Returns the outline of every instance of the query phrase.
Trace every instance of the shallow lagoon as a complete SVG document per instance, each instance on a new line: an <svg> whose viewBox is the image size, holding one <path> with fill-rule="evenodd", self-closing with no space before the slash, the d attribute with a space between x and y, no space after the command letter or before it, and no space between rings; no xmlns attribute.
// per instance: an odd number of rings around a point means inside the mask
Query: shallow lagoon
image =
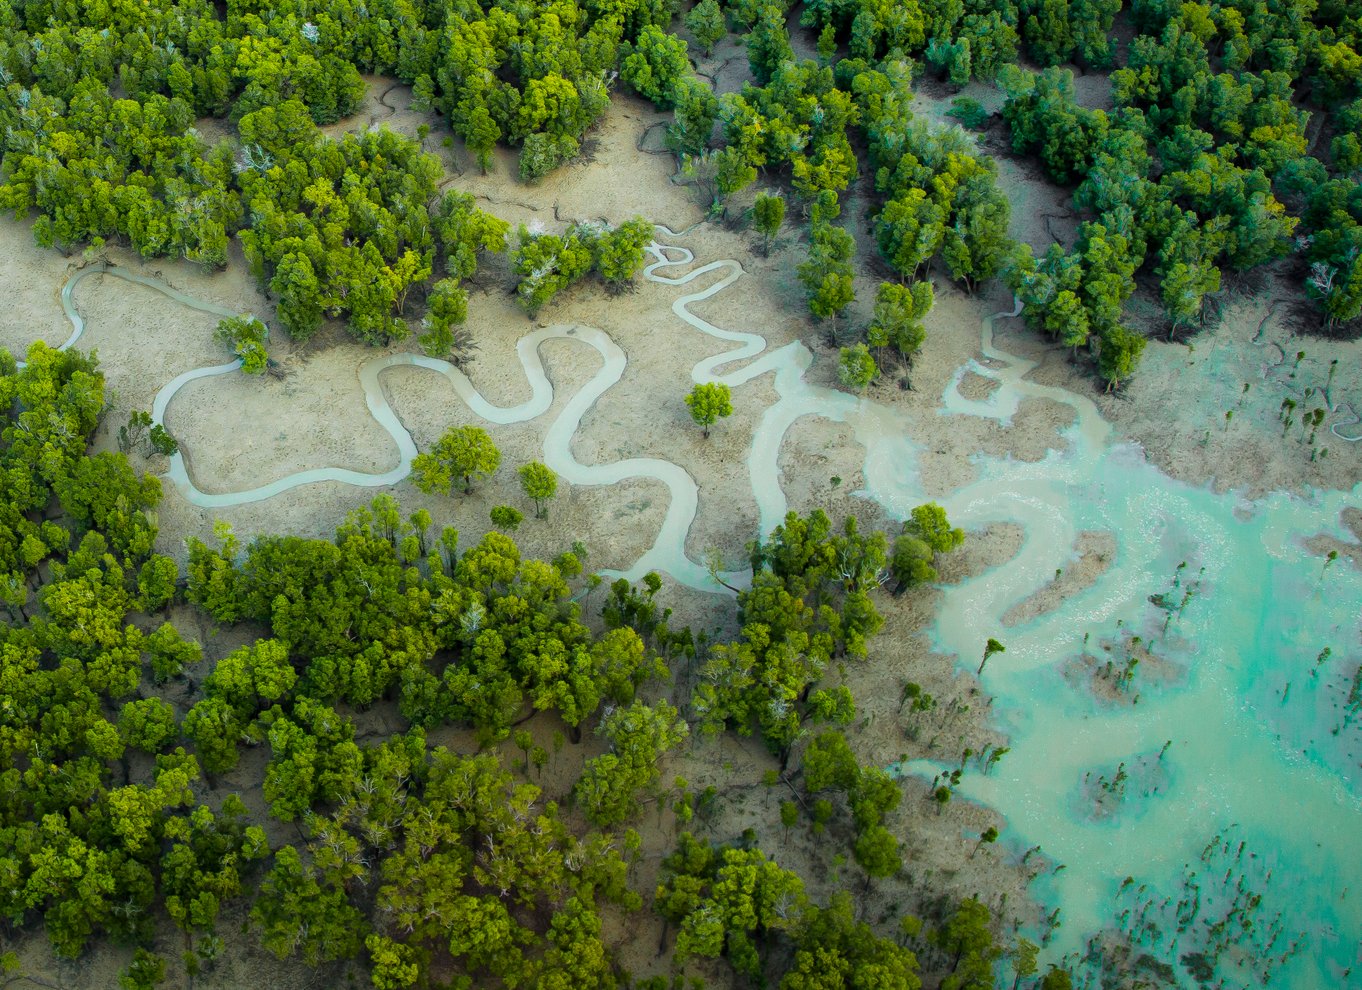
<svg viewBox="0 0 1362 990"><path fill-rule="evenodd" d="M1083 952L1089 935L1113 925L1135 931L1139 947L1192 983L1179 959L1210 966L1229 985L1267 985L1297 990L1362 985L1362 873L1356 842L1362 830L1358 775L1362 728L1353 688L1362 654L1362 574L1342 560L1327 566L1301 543L1321 531L1348 539L1338 515L1362 490L1303 499L1277 494L1254 502L1185 485L1154 469L1132 445L1113 445L1090 402L1019 382L1020 361L991 350L1012 366L1000 374L975 366L1003 383L989 404L1004 417L1022 393L1068 400L1079 412L1068 451L1031 466L1003 460L982 463L980 480L944 502L957 525L1013 520L1027 529L1019 557L946 593L933 644L974 668L989 634L1004 640L1007 652L990 659L982 680L1010 737L1011 752L987 775L967 771L959 793L994 807L1006 817L1013 851L1036 845L1063 869L1042 881L1037 893L1061 912L1050 944L1055 955ZM1092 587L1026 625L1003 631L1002 614L1067 563L1077 531L1110 530L1117 538L1116 560ZM1134 635L1181 674L1163 685L1135 675L1125 693L1139 702L1102 702L1062 670L1071 659L1112 644L1118 670ZM990 412L947 394L948 411ZM907 771L932 775L945 768L921 763Z"/></svg>

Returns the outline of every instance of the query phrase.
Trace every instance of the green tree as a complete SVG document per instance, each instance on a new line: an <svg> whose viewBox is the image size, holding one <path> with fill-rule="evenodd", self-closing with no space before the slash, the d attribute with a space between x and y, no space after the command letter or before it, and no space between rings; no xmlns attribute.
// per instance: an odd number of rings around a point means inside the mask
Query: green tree
<svg viewBox="0 0 1362 990"><path fill-rule="evenodd" d="M702 427L702 433L705 438L709 437L710 427L721 418L725 418L733 413L729 386L720 382L697 383L685 398L685 402L695 423Z"/></svg>
<svg viewBox="0 0 1362 990"><path fill-rule="evenodd" d="M422 322L423 332L418 340L427 356L442 358L449 356L458 344L456 328L463 325L467 319L468 293L453 279L446 278L435 283L428 298L428 311Z"/></svg>
<svg viewBox="0 0 1362 990"><path fill-rule="evenodd" d="M165 982L166 970L165 959L138 946L134 953L133 958L126 970L119 974L119 986L124 990L151 990Z"/></svg>
<svg viewBox="0 0 1362 990"><path fill-rule="evenodd" d="M895 539L889 559L890 572L896 583L896 593L918 585L935 581L938 575L935 565L936 554L950 552L963 543L965 536L963 530L951 526L942 508L934 503L927 503L914 509L903 525L900 535Z"/></svg>
<svg viewBox="0 0 1362 990"><path fill-rule="evenodd" d="M797 274L806 291L806 297L810 311L817 318L830 320L835 334L836 318L854 299L853 274L850 262L854 255L854 241L844 229L830 223L814 225L808 259L798 267Z"/></svg>
<svg viewBox="0 0 1362 990"><path fill-rule="evenodd" d="M1111 391L1132 376L1147 343L1146 338L1118 324L1113 324L1102 334L1099 342L1098 361L1099 372L1107 383L1107 390Z"/></svg>
<svg viewBox="0 0 1362 990"><path fill-rule="evenodd" d="M413 480L419 489L428 493L450 494L455 479L462 479L465 494L472 494L474 477L485 477L495 473L500 464L500 453L485 430L471 425L448 428L430 452L418 455L412 462Z"/></svg>
<svg viewBox="0 0 1362 990"><path fill-rule="evenodd" d="M934 303L934 293L930 282L921 281L907 286L886 282L879 285L872 322L867 329L867 343L879 353L891 345L897 353L911 362L926 341L926 331L922 321Z"/></svg>
<svg viewBox="0 0 1362 990"><path fill-rule="evenodd" d="M297 682L297 674L289 658L288 645L277 640L265 639L237 650L222 658L204 682L205 691L209 696L221 698L248 717L285 698Z"/></svg>
<svg viewBox="0 0 1362 990"><path fill-rule="evenodd" d="M775 195L759 194L755 200L753 210L755 226L763 239L763 254L769 254L770 248L784 220L785 214L784 198Z"/></svg>
<svg viewBox="0 0 1362 990"><path fill-rule="evenodd" d="M754 77L758 85L764 86L769 83L782 63L795 57L785 25L785 13L782 5L768 4L762 7L746 40L749 63Z"/></svg>
<svg viewBox="0 0 1362 990"><path fill-rule="evenodd" d="M706 57L712 54L714 46L727 35L727 30L723 12L716 0L702 0L685 16L685 25L699 43Z"/></svg>
<svg viewBox="0 0 1362 990"><path fill-rule="evenodd" d="M166 608L175 598L179 576L178 565L170 558L157 554L152 554L142 565L138 572L138 589L141 609L149 613Z"/></svg>
<svg viewBox="0 0 1362 990"><path fill-rule="evenodd" d="M1037 959L1039 951L1039 946L1025 938L1018 938L1010 955L1015 975L1013 986L1013 990L1018 990L1022 980L1031 978L1038 972Z"/></svg>
<svg viewBox="0 0 1362 990"><path fill-rule="evenodd" d="M646 247L653 242L655 229L653 224L641 217L635 217L612 230L607 229L594 238L591 247L593 258L593 267L610 290L618 293L634 278L643 267Z"/></svg>
<svg viewBox="0 0 1362 990"><path fill-rule="evenodd" d="M275 273L268 286L278 298L276 309L280 323L295 340L304 341L311 337L321 325L323 316L322 290L312 262L306 254L296 253L283 254L277 263Z"/></svg>
<svg viewBox="0 0 1362 990"><path fill-rule="evenodd" d="M793 929L801 917L806 901L800 877L767 858L759 849L713 848L686 832L681 835L676 853L664 859L655 905L660 914L679 925L674 956L680 964L692 956L725 957L739 973L755 981L763 970L762 952L771 948L773 934Z"/></svg>
<svg viewBox="0 0 1362 990"><path fill-rule="evenodd" d="M620 73L624 81L640 95L651 101L660 109L669 109L675 104L677 83L690 74L690 64L685 41L655 25L647 25L633 43L626 42L620 49L621 61Z"/></svg>
<svg viewBox="0 0 1362 990"><path fill-rule="evenodd" d="M168 621L146 636L144 647L152 668L153 678L158 684L183 674L185 667L195 665L202 660L202 649L197 642L183 639L176 628Z"/></svg>
<svg viewBox="0 0 1362 990"><path fill-rule="evenodd" d="M522 226L519 233L519 246L511 255L512 265L519 278L516 290L518 301L532 317L559 292L587 274L592 268L594 261L590 246L572 229L563 237L533 232Z"/></svg>
<svg viewBox="0 0 1362 990"><path fill-rule="evenodd" d="M446 273L455 283L472 278L477 272L480 257L486 254L498 254L506 252L509 223L477 208L473 195L451 189L445 193L437 209L430 219L432 229L440 249L444 254Z"/></svg>
<svg viewBox="0 0 1362 990"><path fill-rule="evenodd" d="M1005 647L1001 642L991 637L987 641L977 675L981 676L988 660L996 654L1005 652Z"/></svg>
<svg viewBox="0 0 1362 990"><path fill-rule="evenodd" d="M780 984L780 990L832 990L836 987L861 985L856 981L861 974L873 980L875 986L890 986L904 990L920 990L917 959L912 952L889 939L878 936L869 925L856 920L856 910L851 895L844 891L837 891L825 909L810 905L801 915L794 934L795 955Z"/></svg>
<svg viewBox="0 0 1362 990"><path fill-rule="evenodd" d="M186 713L183 724L183 732L194 744L197 756L204 769L210 773L223 773L235 767L239 759L238 744L248 724L235 709L220 697L208 697L199 701Z"/></svg>
<svg viewBox="0 0 1362 990"><path fill-rule="evenodd" d="M692 74L679 79L674 89L675 101L673 121L668 127L666 137L667 146L683 158L701 155L705 152L711 139L718 113L719 104L710 85Z"/></svg>
<svg viewBox="0 0 1362 990"><path fill-rule="evenodd" d="M1075 292L1066 289L1057 293L1045 311L1043 322L1043 327L1064 344L1075 351L1088 342L1090 326L1088 312L1082 301Z"/></svg>
<svg viewBox="0 0 1362 990"><path fill-rule="evenodd" d="M249 374L261 374L267 369L269 359L266 344L268 330L265 324L248 314L220 321L214 333L215 339L228 346L242 363L242 372Z"/></svg>
<svg viewBox="0 0 1362 990"><path fill-rule="evenodd" d="M678 716L678 710L663 701L652 707L636 701L627 708L615 708L602 721L599 732L610 743L610 751L587 762L574 791L575 798L590 821L597 825L606 826L620 823L638 813L638 793L653 786L660 777L659 760L687 737L689 727Z"/></svg>
<svg viewBox="0 0 1362 990"><path fill-rule="evenodd" d="M260 928L263 945L281 960L297 954L311 967L323 962L351 957L359 952L364 926L362 914L349 903L343 890L321 880L316 870L304 862L296 849L286 845L276 851L274 865L264 879L250 914L251 921Z"/></svg>
<svg viewBox="0 0 1362 990"><path fill-rule="evenodd" d="M179 732L172 706L158 698L146 698L128 702L123 705L118 716L118 733L125 745L153 754L160 752L166 745L177 737Z"/></svg>
<svg viewBox="0 0 1362 990"><path fill-rule="evenodd" d="M580 151L580 142L570 135L562 134L557 135L541 132L534 132L525 137L519 160L519 177L524 182L535 182L575 157Z"/></svg>
<svg viewBox="0 0 1362 990"><path fill-rule="evenodd" d="M547 518L547 503L556 496L558 480L557 475L550 469L540 462L531 462L522 466L518 471L522 492L534 502L536 518L543 519Z"/></svg>
<svg viewBox="0 0 1362 990"><path fill-rule="evenodd" d="M865 871L868 878L883 878L893 876L903 866L897 838L883 825L876 824L870 826L857 834L853 847L853 854L856 861Z"/></svg>
<svg viewBox="0 0 1362 990"><path fill-rule="evenodd" d="M866 345L859 343L848 347L841 348L839 352L838 371L839 381L846 387L858 392L863 392L878 376L879 370Z"/></svg>
<svg viewBox="0 0 1362 990"><path fill-rule="evenodd" d="M416 985L421 978L422 968L418 960L417 952L414 948L377 933L370 933L365 938L365 946L369 954L372 984L378 990L405 990Z"/></svg>
<svg viewBox="0 0 1362 990"><path fill-rule="evenodd" d="M889 264L905 278L915 278L920 268L934 256L940 248L945 235L944 218L940 207L922 189L912 188L886 203L876 222L876 237L881 253Z"/></svg>
<svg viewBox="0 0 1362 990"><path fill-rule="evenodd" d="M178 451L179 447L178 443L165 427L160 424L153 424L148 435L148 445L154 454L165 457L174 456Z"/></svg>
<svg viewBox="0 0 1362 990"><path fill-rule="evenodd" d="M755 181L757 174L756 167L739 148L728 146L718 150L702 151L684 156L682 171L685 176L695 182L701 191L703 202L714 211L721 214L725 211L728 199Z"/></svg>
<svg viewBox="0 0 1362 990"><path fill-rule="evenodd" d="M965 535L963 530L950 524L944 509L935 503L926 503L916 507L911 511L909 519L904 522L903 532L914 536L924 541L937 554L949 553L964 543Z"/></svg>
<svg viewBox="0 0 1362 990"><path fill-rule="evenodd" d="M988 908L974 898L963 901L941 926L929 933L929 939L950 961L950 972L942 984L943 990L985 990L995 985L993 968L1002 951L995 943L991 928L991 916Z"/></svg>

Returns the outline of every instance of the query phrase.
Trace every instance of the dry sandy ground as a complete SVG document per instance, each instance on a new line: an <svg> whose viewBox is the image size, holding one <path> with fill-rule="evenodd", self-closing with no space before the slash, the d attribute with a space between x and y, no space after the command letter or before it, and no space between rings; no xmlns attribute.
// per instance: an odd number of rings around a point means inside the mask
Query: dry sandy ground
<svg viewBox="0 0 1362 990"><path fill-rule="evenodd" d="M1357 445L1330 442L1330 455L1311 464L1301 436L1284 443L1270 418L1302 373L1318 378L1332 355L1356 372L1359 345L1298 344L1280 321L1269 319L1261 341L1253 342L1268 302L1247 300L1229 306L1218 329L1187 345L1152 343L1144 371L1118 398L1098 397L1122 434L1142 443L1158 465L1193 483L1242 488L1351 487L1362 473ZM574 288L540 315L539 322L584 324L605 329L629 355L627 371L586 416L572 444L575 457L588 464L644 455L682 465L700 485L699 512L686 546L693 558L713 548L735 563L754 534L756 511L745 461L754 425L775 396L766 377L734 390L735 413L703 440L682 403L695 362L731 346L684 326L670 310L673 299L707 284L701 279L681 289L641 282L635 292L614 298L593 285ZM277 340L272 350L289 374L281 380L233 376L196 383L179 396L167 414L201 488L240 491L309 466L333 465L380 472L396 462L396 448L366 413L355 370L378 352L352 343L337 328L299 349ZM427 146L444 160L454 184L506 219L560 229L571 219L623 220L637 213L681 231L702 218L693 191L673 182L670 156L638 153L641 140L655 147L662 116L640 100L620 95L588 146L588 157L530 188L513 181L515 157L502 151L488 176L479 176L461 146L443 147L439 120L410 112L408 90L374 80L366 110L348 125L386 125L413 135L421 122L433 125ZM887 622L868 663L847 665L846 680L862 703L853 744L863 760L881 763L1003 743L987 727L989 701L950 658L931 654L922 633L935 611L935 592L883 602ZM1034 461L1060 445L1072 411L1057 402L1027 401L1008 427L982 418L934 415L945 382L978 351L980 320L1007 306L999 293L972 299L939 278L927 345L911 368L893 369L870 395L902 411L905 431L920 445L925 490L941 495L975 479L974 452ZM909 868L861 906L871 919L990 889L1008 924L1033 920L1025 879L1045 864L990 845L971 856L975 837L996 820L986 810L958 801L938 815L923 782L910 782L893 824L905 842ZM118 424L182 371L228 358L210 338L214 321L119 280L91 276L75 293L112 390L111 406L96 445L111 448ZM834 384L836 350L807 316L794 272L805 251L794 217L770 257L759 256L751 234L717 224L699 227L684 240L699 264L738 258L748 277L694 311L718 325L762 333L772 348L801 339L815 352L811 381ZM778 805L790 791L761 783L774 761L754 740L728 736L695 745L665 770L722 790L727 801L706 834L728 840L749 826L821 895L859 881L853 866L834 867L828 846L800 827L787 837L779 827ZM607 488L563 486L546 522L527 520L516 537L527 554L550 557L580 538L589 546L593 568L625 567L653 540L666 508L666 488L637 479ZM541 454L545 429L599 363L594 349L556 339L541 350L556 393L551 410L529 423L489 429L503 453L503 469L466 500L423 496L407 481L390 489L408 512L425 507L438 522L460 528L466 545L486 530L492 505L524 505L512 469ZM169 489L160 511L162 551L182 556L185 537L208 538L216 516L246 535L269 531L328 536L346 512L377 492L327 482L221 512L200 511ZM781 483L793 509L824 505L836 518L854 511L869 525L886 525L876 508L850 494L860 486L862 454L841 425L807 417L790 428L780 454ZM2 221L0 247L8 289L0 320L0 345L20 350L38 336L55 344L67 336L57 294L78 260L35 249L25 226ZM497 260L476 280L469 320L480 348L469 373L475 385L498 404L519 402L528 392L513 346L533 324L510 301L505 261ZM422 446L470 416L441 377L397 368L382 379L389 401ZM999 166L1013 200L1014 234L1038 247L1073 234L1068 198L1013 161ZM271 315L239 259L218 275L166 260L149 266L114 248L108 259L239 310ZM1083 533L1061 575L1008 613L1018 623L1049 610L1098 579L1112 557L1112 534ZM223 927L234 948L211 985L246 987L268 971L275 987L339 979L334 968L310 974L263 957L228 919ZM957 581L1009 560L1021 548L1021 528L998 524L976 534L942 566L942 580ZM1013 321L1003 321L996 340L1003 349L1043 359L1034 378L1092 394L1091 376ZM865 181L847 200L845 217L860 246L859 301L846 324L864 323L881 271L867 229L870 208ZM676 831L670 811L646 812L638 888L647 892ZM666 584L677 622L731 634L714 599ZM627 940L623 962L639 975L656 970L660 925L650 919ZM107 977L123 956L104 950L74 967L45 969L66 986L89 986L94 972ZM727 89L739 87L748 69L730 40L700 67ZM553 797L565 794L589 742L546 770L544 785ZM937 698L937 711L914 717L897 711L900 690L910 679ZM259 808L258 753L229 782ZM244 634L202 629L211 662ZM365 715L360 730L383 734L398 724L382 706ZM961 391L980 398L995 386L969 373ZM1244 380L1253 385L1226 430L1222 410L1241 396ZM553 736L550 721L531 722L541 744ZM1281 357L1307 349L1301 371ZM1202 390L1213 398L1196 405L1183 399ZM275 841L297 840L275 822ZM447 743L468 746L467 738L451 731Z"/></svg>
<svg viewBox="0 0 1362 990"><path fill-rule="evenodd" d="M1075 556L1071 565L1056 571L1054 579L1005 611L1001 621L1006 628L1020 625L1056 609L1068 598L1090 587L1107 571L1114 559L1117 547L1116 535L1107 531L1082 531L1075 535Z"/></svg>

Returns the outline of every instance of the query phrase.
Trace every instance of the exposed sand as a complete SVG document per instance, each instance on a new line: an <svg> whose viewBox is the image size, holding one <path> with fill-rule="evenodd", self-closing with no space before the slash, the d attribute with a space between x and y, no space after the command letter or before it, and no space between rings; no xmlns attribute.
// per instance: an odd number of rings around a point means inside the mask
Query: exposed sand
<svg viewBox="0 0 1362 990"><path fill-rule="evenodd" d="M1002 617L1002 623L1006 628L1020 625L1056 609L1070 597L1092 586L1108 569L1113 561L1117 546L1115 534L1105 531L1081 531L1075 538L1075 556L1072 563L1056 573L1055 578L1022 601L1012 606Z"/></svg>
<svg viewBox="0 0 1362 990"><path fill-rule="evenodd" d="M1329 534L1320 534L1305 540L1305 545L1310 552L1325 558L1333 551L1338 557L1351 562L1354 567L1362 568L1362 510L1354 508L1344 508L1341 514L1341 522L1354 536L1353 540L1343 540Z"/></svg>
<svg viewBox="0 0 1362 990"><path fill-rule="evenodd" d="M957 391L965 398L974 401L984 401L999 388L1000 384L997 380L983 376L973 371L967 371L962 377L957 387Z"/></svg>
<svg viewBox="0 0 1362 990"><path fill-rule="evenodd" d="M1123 435L1142 444L1156 465L1193 483L1245 489L1352 487L1362 475L1362 447L1323 436L1357 394L1362 345L1300 341L1272 317L1255 343L1267 294L1229 306L1219 328L1186 345L1153 342L1138 377L1116 398L1100 394L1086 365L1077 366L1015 320L998 322L997 344L1014 353L1042 358L1032 378L1096 397ZM746 459L754 427L775 396L768 377L734 389L734 413L703 439L682 402L694 363L731 346L688 328L669 309L676 296L704 288L701 280L682 288L646 283L620 297L584 284L555 301L535 322L599 326L626 350L628 369L583 419L572 453L587 464L638 456L663 458L684 467L699 485L699 510L686 549L697 560L713 548L736 567L757 523ZM244 489L300 469L328 464L378 472L396 462L392 441L366 413L355 370L377 354L332 327L304 348L271 341L286 378L221 377L187 387L167 413L200 487L218 492ZM622 92L588 144L588 161L572 164L531 188L514 181L515 156L502 150L485 178L457 142L446 149L439 118L409 111L409 90L374 79L364 112L340 127L386 125L414 136L419 123L432 125L426 148L442 156L454 184L506 219L559 229L572 219L623 220L638 213L682 231L703 216L693 190L674 183L671 156L639 153L639 141L656 148L664 115ZM924 590L898 599L880 597L887 623L867 662L847 664L846 680L862 704L852 742L861 759L885 765L905 757L955 760L963 749L1006 744L987 726L989 702L953 659L932 653L924 635L940 593ZM869 395L901 411L906 434L919 446L924 489L935 497L976 479L975 452L1035 461L1063 445L1070 407L1046 400L1025 401L1011 422L936 414L945 384L978 351L980 319L1007 306L1000 290L971 299L938 275L926 346L910 368L891 367ZM956 800L938 814L924 781L908 781L892 826L905 843L906 870L861 904L868 920L987 890L1006 900L1006 922L1035 920L1025 895L1027 878L1046 865L1001 841L970 855L980 831L999 822L984 809ZM111 449L118 425L170 379L191 368L229 359L211 337L214 321L122 280L91 277L75 293L111 387L110 408L95 445ZM830 853L850 851L801 827L785 836L777 808L790 790L760 783L775 763L758 742L729 734L679 754L663 772L721 789L726 799L704 834L727 841L748 827L821 897L859 877L854 865L832 870ZM766 336L771 349L799 339L815 352L809 380L834 385L836 345L808 318L793 268L805 257L804 236L792 216L769 258L758 255L753 234L715 224L687 236L698 266L719 258L737 258L748 274L737 286L693 308L705 320ZM561 486L546 523L527 518L516 537L526 555L552 556L580 538L590 548L592 568L625 568L654 540L669 498L661 483L638 479L607 487ZM488 528L488 510L504 502L528 511L513 468L541 455L546 427L599 364L593 349L553 339L540 352L556 391L551 409L530 423L488 428L503 454L503 468L467 498L426 497L405 481L389 489L408 512L427 507L437 523L458 526L466 546ZM214 517L228 520L245 536L266 531L329 536L346 512L380 492L324 482L216 513L192 507L169 487L159 513L161 551L182 557L185 537L209 538ZM854 511L868 525L892 525L877 507L858 497L863 454L843 425L807 416L791 426L780 453L781 486L794 510L825 506L836 520ZM0 317L0 345L20 350L37 337L59 344L69 332L57 294L79 259L35 248L27 226L3 220L0 241L9 290ZM529 393L513 346L534 325L510 301L505 260L494 260L475 280L469 320L480 349L468 371L476 387L499 404L518 402ZM402 367L385 373L382 384L395 411L424 448L446 427L473 419L439 376ZM1027 164L1003 159L999 174L1013 198L1013 233L1038 247L1071 237L1076 225L1065 194L1043 183ZM273 313L235 254L228 271L209 275L187 264L161 260L148 266L116 247L105 252L112 263L159 276L183 291L268 318ZM295 986L342 977L344 966L311 973L262 955L238 930L239 913L220 925L231 947L211 984ZM1085 532L1076 541L1074 563L1010 610L1004 624L1025 622L1091 585L1111 563L1112 534ZM1331 395L1340 410L1319 433L1330 454L1313 462L1298 424L1284 442L1276 417L1282 397L1322 385L1332 356L1341 362ZM1021 527L999 523L977 533L941 564L942 581L959 581L1010 560L1022 546ZM868 233L868 178L863 178L843 214L859 246L858 296L844 328L865 323L882 270ZM668 580L662 596L678 623L731 636L730 609ZM660 805L637 822L645 843L635 885L646 893L675 834L672 814ZM622 960L637 976L657 971L658 919L632 918ZM732 35L700 66L726 90L739 88L749 70ZM74 988L125 963L126 952L104 949L76 964L42 971ZM1068 670L1109 703L1130 701L1105 672L1106 655L1084 655ZM543 780L549 797L563 797L593 740L554 759ZM258 784L264 754L257 749L226 782L263 811ZM911 679L938 700L936 710L915 715L898 711L901 686ZM206 671L250 630L220 633L205 627ZM361 732L382 734L399 725L390 707L377 706L361 718ZM984 399L997 386L971 371L959 383L963 395ZM1321 535L1319 547L1362 561L1360 546ZM1157 657L1141 655L1138 678L1164 680ZM528 722L542 746L553 736L551 720ZM294 830L271 822L272 840L298 841ZM177 952L178 935L165 932L161 951ZM1362 512L1344 517L1362 541ZM950 100L921 100L935 117ZM1099 102L1098 87L1085 84L1084 99ZM980 143L996 152L993 130Z"/></svg>

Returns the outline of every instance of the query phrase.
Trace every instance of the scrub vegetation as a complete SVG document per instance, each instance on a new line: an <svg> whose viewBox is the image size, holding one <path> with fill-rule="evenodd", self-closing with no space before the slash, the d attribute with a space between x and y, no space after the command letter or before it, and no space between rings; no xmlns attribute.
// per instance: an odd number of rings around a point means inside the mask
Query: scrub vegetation
<svg viewBox="0 0 1362 990"><path fill-rule="evenodd" d="M559 478L539 461L513 466L534 521L509 504L490 510L497 529L471 541L385 493L353 510L327 539L280 534L188 540L185 565L156 550L161 483L128 460L137 448L172 457L177 442L143 411L118 430L119 451L91 452L107 399L96 356L34 344L21 362L0 358L0 880L0 932L44 934L56 956L74 960L106 941L125 950L124 988L208 984L239 924L274 957L361 974L374 987L673 988L717 982L788 990L1016 986L1063 990L1071 978L995 919L993 891L868 918L855 898L911 871L894 825L905 792L895 775L857 755L858 704L847 671L873 662L886 595L926 595L966 536L929 502L888 533L808 505L747 546L742 584L711 631L673 621L658 574L606 583L579 542L546 561L524 556L510 533L547 519ZM634 287L656 230L649 219L574 222L559 234L501 220L451 184L422 142L382 128L332 137L325 128L357 112L369 74L399 79L487 172L498 147L516 148L519 179L537 183L581 156L620 86L668 114L664 144L713 221L753 225L765 257L795 228L791 281L838 350L837 378L859 394L922 353L939 275L971 295L999 282L1017 296L1024 319L1115 391L1136 374L1148 337L1130 316L1137 291L1153 293L1168 337L1189 336L1214 316L1223 284L1272 264L1292 272L1309 319L1329 334L1355 333L1362 310L1362 30L1348 5L1310 0L951 0L702 0L270 0L0 0L0 207L31 223L36 244L68 254L113 246L220 270L237 249L275 313L222 320L215 337L252 375L272 369L270 333L325 342L329 323L374 348L413 338L429 357L468 358L469 282L498 254L530 319L588 276L616 295ZM755 836L706 833L717 794L670 772L686 746L751 738L766 747L783 829L819 836L824 896ZM1041 251L1015 240L998 166L970 133L913 115L914 86L997 85L996 114L962 97L956 117L1003 134L1011 149L1073 195L1077 237ZM420 491L466 500L504 465L489 433L454 424L411 464ZM619 960L639 911L665 919L661 972L636 977ZM691 61L739 38L749 79L721 92ZM734 411L727 384L702 382L683 400L703 437ZM987 774L1008 748L986 744L934 781L925 803L941 813L970 762ZM1080 102L1071 66L1110 75L1110 109ZM857 324L857 248L873 252L873 320ZM912 739L936 701L910 681L899 706ZM655 814L677 828L660 868L641 853ZM250 808L227 782L256 769L262 806ZM385 705L396 724L376 735L356 723ZM971 859L1000 838L993 825L970 834ZM19 981L17 956L2 954L0 986ZM977 673L1006 647L989 637Z"/></svg>

